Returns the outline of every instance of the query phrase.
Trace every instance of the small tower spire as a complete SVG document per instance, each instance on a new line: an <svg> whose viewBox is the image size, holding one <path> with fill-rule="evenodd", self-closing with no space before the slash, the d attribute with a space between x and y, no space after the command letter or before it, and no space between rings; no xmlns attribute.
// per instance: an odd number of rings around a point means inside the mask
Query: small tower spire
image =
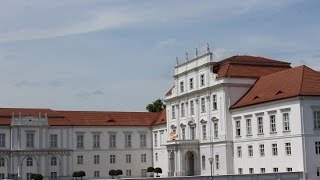
<svg viewBox="0 0 320 180"><path fill-rule="evenodd" d="M196 47L195 51L196 53L196 57L198 57L198 49Z"/></svg>
<svg viewBox="0 0 320 180"><path fill-rule="evenodd" d="M179 65L179 60L177 56L176 59L176 65Z"/></svg>
<svg viewBox="0 0 320 180"><path fill-rule="evenodd" d="M189 59L187 51L186 54L186 61L190 60Z"/></svg>
<svg viewBox="0 0 320 180"><path fill-rule="evenodd" d="M207 43L207 52L210 53L210 50L209 43Z"/></svg>

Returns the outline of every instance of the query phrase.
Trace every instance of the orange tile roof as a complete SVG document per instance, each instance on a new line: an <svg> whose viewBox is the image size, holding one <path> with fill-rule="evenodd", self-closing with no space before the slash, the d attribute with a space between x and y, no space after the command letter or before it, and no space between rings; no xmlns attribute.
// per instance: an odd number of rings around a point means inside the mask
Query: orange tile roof
<svg viewBox="0 0 320 180"><path fill-rule="evenodd" d="M160 111L160 116L158 118L153 124L155 126L159 125L166 124L167 120L166 122L166 109L163 109L161 113Z"/></svg>
<svg viewBox="0 0 320 180"><path fill-rule="evenodd" d="M165 111L156 113L148 112L117 112L95 111L57 111L49 109L38 109L16 108L0 108L0 125L10 125L13 112L17 116L21 113L21 116L34 116L38 117L40 112L43 117L47 112L48 121L49 125L54 126L151 126L154 124L158 125L162 123L166 123L166 118Z"/></svg>
<svg viewBox="0 0 320 180"><path fill-rule="evenodd" d="M172 91L175 86L173 86L166 94L165 96L169 96L172 95Z"/></svg>
<svg viewBox="0 0 320 180"><path fill-rule="evenodd" d="M264 76L260 77L241 99L238 100L235 104L230 107L233 109L253 105L273 101L292 97L301 96L320 96L320 72L315 71L306 66L305 65L285 70L279 72Z"/></svg>
<svg viewBox="0 0 320 180"><path fill-rule="evenodd" d="M276 60L269 59L261 57L249 56L233 56L231 57L226 59L215 63L212 67L213 72L217 74L219 76L216 78L229 77L254 78L257 78L261 76L273 73L284 70L290 68L290 63L285 62Z"/></svg>

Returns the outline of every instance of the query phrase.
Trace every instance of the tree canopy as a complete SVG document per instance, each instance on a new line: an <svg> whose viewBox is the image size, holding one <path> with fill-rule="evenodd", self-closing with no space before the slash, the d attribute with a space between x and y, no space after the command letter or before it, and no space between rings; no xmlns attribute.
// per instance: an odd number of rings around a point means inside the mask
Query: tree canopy
<svg viewBox="0 0 320 180"><path fill-rule="evenodd" d="M150 104L149 103L146 107L146 111L147 110L150 112L160 112L166 107L162 100L160 99L158 99L156 100Z"/></svg>

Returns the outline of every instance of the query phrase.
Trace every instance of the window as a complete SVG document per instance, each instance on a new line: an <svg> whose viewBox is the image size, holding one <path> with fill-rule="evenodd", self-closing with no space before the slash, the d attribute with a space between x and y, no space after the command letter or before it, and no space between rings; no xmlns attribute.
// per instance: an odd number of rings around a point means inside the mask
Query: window
<svg viewBox="0 0 320 180"><path fill-rule="evenodd" d="M213 110L217 110L217 96L215 95L212 96L213 100L212 98L213 106Z"/></svg>
<svg viewBox="0 0 320 180"><path fill-rule="evenodd" d="M30 157L29 156L26 160L26 166L33 166L33 159Z"/></svg>
<svg viewBox="0 0 320 180"><path fill-rule="evenodd" d="M140 134L140 147L146 147L146 134Z"/></svg>
<svg viewBox="0 0 320 180"><path fill-rule="evenodd" d="M125 134L125 147L131 147L131 134Z"/></svg>
<svg viewBox="0 0 320 180"><path fill-rule="evenodd" d="M146 154L141 154L141 162L144 163L146 162Z"/></svg>
<svg viewBox="0 0 320 180"><path fill-rule="evenodd" d="M57 158L56 157L52 157L50 160L51 167L52 166L57 166Z"/></svg>
<svg viewBox="0 0 320 180"><path fill-rule="evenodd" d="M181 117L185 117L185 104L183 103L181 103Z"/></svg>
<svg viewBox="0 0 320 180"><path fill-rule="evenodd" d="M4 136L7 134L1 133L0 134L0 147L5 147L5 143L6 145L5 141L6 137Z"/></svg>
<svg viewBox="0 0 320 180"><path fill-rule="evenodd" d="M93 148L100 148L100 135L98 134L93 134Z"/></svg>
<svg viewBox="0 0 320 180"><path fill-rule="evenodd" d="M78 155L77 158L77 164L83 164L83 155Z"/></svg>
<svg viewBox="0 0 320 180"><path fill-rule="evenodd" d="M164 137L163 139L164 134L163 131L160 131L160 145L163 145L163 141Z"/></svg>
<svg viewBox="0 0 320 180"><path fill-rule="evenodd" d="M284 129L282 130L286 131L290 131L290 126L289 117L289 113L283 113L283 119Z"/></svg>
<svg viewBox="0 0 320 180"><path fill-rule="evenodd" d="M158 153L155 153L155 161L158 161Z"/></svg>
<svg viewBox="0 0 320 180"><path fill-rule="evenodd" d="M320 167L317 167L317 176L320 176Z"/></svg>
<svg viewBox="0 0 320 180"><path fill-rule="evenodd" d="M189 89L192 90L193 88L193 78L190 78L189 81Z"/></svg>
<svg viewBox="0 0 320 180"><path fill-rule="evenodd" d="M219 134L218 136L218 123L214 123L214 138L218 138Z"/></svg>
<svg viewBox="0 0 320 180"><path fill-rule="evenodd" d="M320 141L316 141L315 144L315 151L318 156L320 153Z"/></svg>
<svg viewBox="0 0 320 180"><path fill-rule="evenodd" d="M180 82L180 92L184 92L184 82Z"/></svg>
<svg viewBox="0 0 320 180"><path fill-rule="evenodd" d="M240 120L237 120L235 121L236 125L236 136L241 136L241 127Z"/></svg>
<svg viewBox="0 0 320 180"><path fill-rule="evenodd" d="M131 163L131 154L126 154L126 163Z"/></svg>
<svg viewBox="0 0 320 180"><path fill-rule="evenodd" d="M205 99L206 98L201 98L201 113L202 113L206 112Z"/></svg>
<svg viewBox="0 0 320 180"><path fill-rule="evenodd" d="M263 134L263 118L262 117L258 117L257 119L258 123L257 122L258 126L258 134Z"/></svg>
<svg viewBox="0 0 320 180"><path fill-rule="evenodd" d="M100 171L94 171L94 177L100 177Z"/></svg>
<svg viewBox="0 0 320 180"><path fill-rule="evenodd" d="M32 173L26 173L26 176L27 180L31 180Z"/></svg>
<svg viewBox="0 0 320 180"><path fill-rule="evenodd" d="M286 155L291 155L291 143L285 143L285 149Z"/></svg>
<svg viewBox="0 0 320 180"><path fill-rule="evenodd" d="M249 173L252 174L254 173L254 168L249 168Z"/></svg>
<svg viewBox="0 0 320 180"><path fill-rule="evenodd" d="M155 133L154 136L154 146L158 146L158 142L157 135L159 134Z"/></svg>
<svg viewBox="0 0 320 180"><path fill-rule="evenodd" d="M82 134L78 134L77 137L77 148L83 148L84 146L84 135Z"/></svg>
<svg viewBox="0 0 320 180"><path fill-rule="evenodd" d="M126 176L131 176L131 170L126 170Z"/></svg>
<svg viewBox="0 0 320 180"><path fill-rule="evenodd" d="M271 133L275 133L276 131L276 122L275 115L271 115L270 118L270 131Z"/></svg>
<svg viewBox="0 0 320 180"><path fill-rule="evenodd" d="M175 119L175 106L173 104L172 109L172 119Z"/></svg>
<svg viewBox="0 0 320 180"><path fill-rule="evenodd" d="M238 174L243 174L243 172L242 168L238 168Z"/></svg>
<svg viewBox="0 0 320 180"><path fill-rule="evenodd" d="M263 173L265 173L265 168L260 168L260 172Z"/></svg>
<svg viewBox="0 0 320 180"><path fill-rule="evenodd" d="M259 146L260 156L264 156L265 154L264 144L260 144Z"/></svg>
<svg viewBox="0 0 320 180"><path fill-rule="evenodd" d="M203 124L202 127L202 139L207 139L207 129L205 124Z"/></svg>
<svg viewBox="0 0 320 180"><path fill-rule="evenodd" d="M4 158L0 158L0 167L4 167L5 165L5 159Z"/></svg>
<svg viewBox="0 0 320 180"><path fill-rule="evenodd" d="M253 147L254 146L250 145L248 147L248 156L251 157L253 156Z"/></svg>
<svg viewBox="0 0 320 180"><path fill-rule="evenodd" d="M278 172L278 168L273 168L273 172Z"/></svg>
<svg viewBox="0 0 320 180"><path fill-rule="evenodd" d="M50 137L50 147L55 148L57 147L57 141L58 137L57 139L57 134L51 134Z"/></svg>
<svg viewBox="0 0 320 180"><path fill-rule="evenodd" d="M185 127L183 127L181 128L182 132L181 130L182 136L182 140L185 140L186 138L186 134Z"/></svg>
<svg viewBox="0 0 320 180"><path fill-rule="evenodd" d="M112 148L116 148L116 135L114 134L110 134L109 137L109 147Z"/></svg>
<svg viewBox="0 0 320 180"><path fill-rule="evenodd" d="M94 164L100 164L100 156L98 155L94 155Z"/></svg>
<svg viewBox="0 0 320 180"><path fill-rule="evenodd" d="M216 170L219 170L220 165L219 160L219 155L215 155L215 160Z"/></svg>
<svg viewBox="0 0 320 180"><path fill-rule="evenodd" d="M190 137L193 141L195 138L195 126L191 126L190 129Z"/></svg>
<svg viewBox="0 0 320 180"><path fill-rule="evenodd" d="M314 128L317 128L315 129L320 128L320 111L315 111L313 112L314 116Z"/></svg>
<svg viewBox="0 0 320 180"><path fill-rule="evenodd" d="M238 158L241 158L242 156L242 150L241 146L238 146L237 149L237 154Z"/></svg>
<svg viewBox="0 0 320 180"><path fill-rule="evenodd" d="M206 75L202 74L200 76L200 86L204 86L205 84L205 76Z"/></svg>
<svg viewBox="0 0 320 180"><path fill-rule="evenodd" d="M246 119L246 125L247 135L252 135L252 130L251 119Z"/></svg>
<svg viewBox="0 0 320 180"><path fill-rule="evenodd" d="M272 144L272 155L277 156L278 154L277 148L277 144Z"/></svg>
<svg viewBox="0 0 320 180"><path fill-rule="evenodd" d="M206 160L205 156L203 154L202 159L202 170L205 170Z"/></svg>
<svg viewBox="0 0 320 180"><path fill-rule="evenodd" d="M116 160L116 155L110 155L110 164L115 164Z"/></svg>
<svg viewBox="0 0 320 180"><path fill-rule="evenodd" d="M50 178L53 179L58 179L57 176L57 172L51 172L50 174Z"/></svg>
<svg viewBox="0 0 320 180"><path fill-rule="evenodd" d="M27 133L26 138L26 147L34 147L34 133Z"/></svg>
<svg viewBox="0 0 320 180"><path fill-rule="evenodd" d="M292 172L292 168L286 168L287 172Z"/></svg>
<svg viewBox="0 0 320 180"><path fill-rule="evenodd" d="M0 179L4 179L5 178L5 174L4 173L0 173Z"/></svg>
<svg viewBox="0 0 320 180"><path fill-rule="evenodd" d="M193 115L194 115L194 101L192 101L194 100L190 101L190 114Z"/></svg>

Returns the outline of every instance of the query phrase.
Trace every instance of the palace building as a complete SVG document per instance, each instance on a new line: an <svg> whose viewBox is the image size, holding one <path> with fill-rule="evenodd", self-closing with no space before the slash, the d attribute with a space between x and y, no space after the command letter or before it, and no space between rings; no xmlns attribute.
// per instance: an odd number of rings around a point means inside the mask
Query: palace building
<svg viewBox="0 0 320 180"><path fill-rule="evenodd" d="M40 173L47 179L57 179L70 178L75 171L86 171L86 178L108 178L110 169L121 169L124 177L147 177L147 167L160 167L163 172L160 176L194 176L227 175L296 172L303 173L303 179L320 179L320 72L305 66L291 67L288 62L252 56L235 56L219 61L214 60L209 48L207 52L192 59L187 59L174 67L174 85L167 93L165 99L166 109L160 113L141 112L61 111L46 109L0 108L0 178L17 178L29 180L31 173Z"/></svg>

